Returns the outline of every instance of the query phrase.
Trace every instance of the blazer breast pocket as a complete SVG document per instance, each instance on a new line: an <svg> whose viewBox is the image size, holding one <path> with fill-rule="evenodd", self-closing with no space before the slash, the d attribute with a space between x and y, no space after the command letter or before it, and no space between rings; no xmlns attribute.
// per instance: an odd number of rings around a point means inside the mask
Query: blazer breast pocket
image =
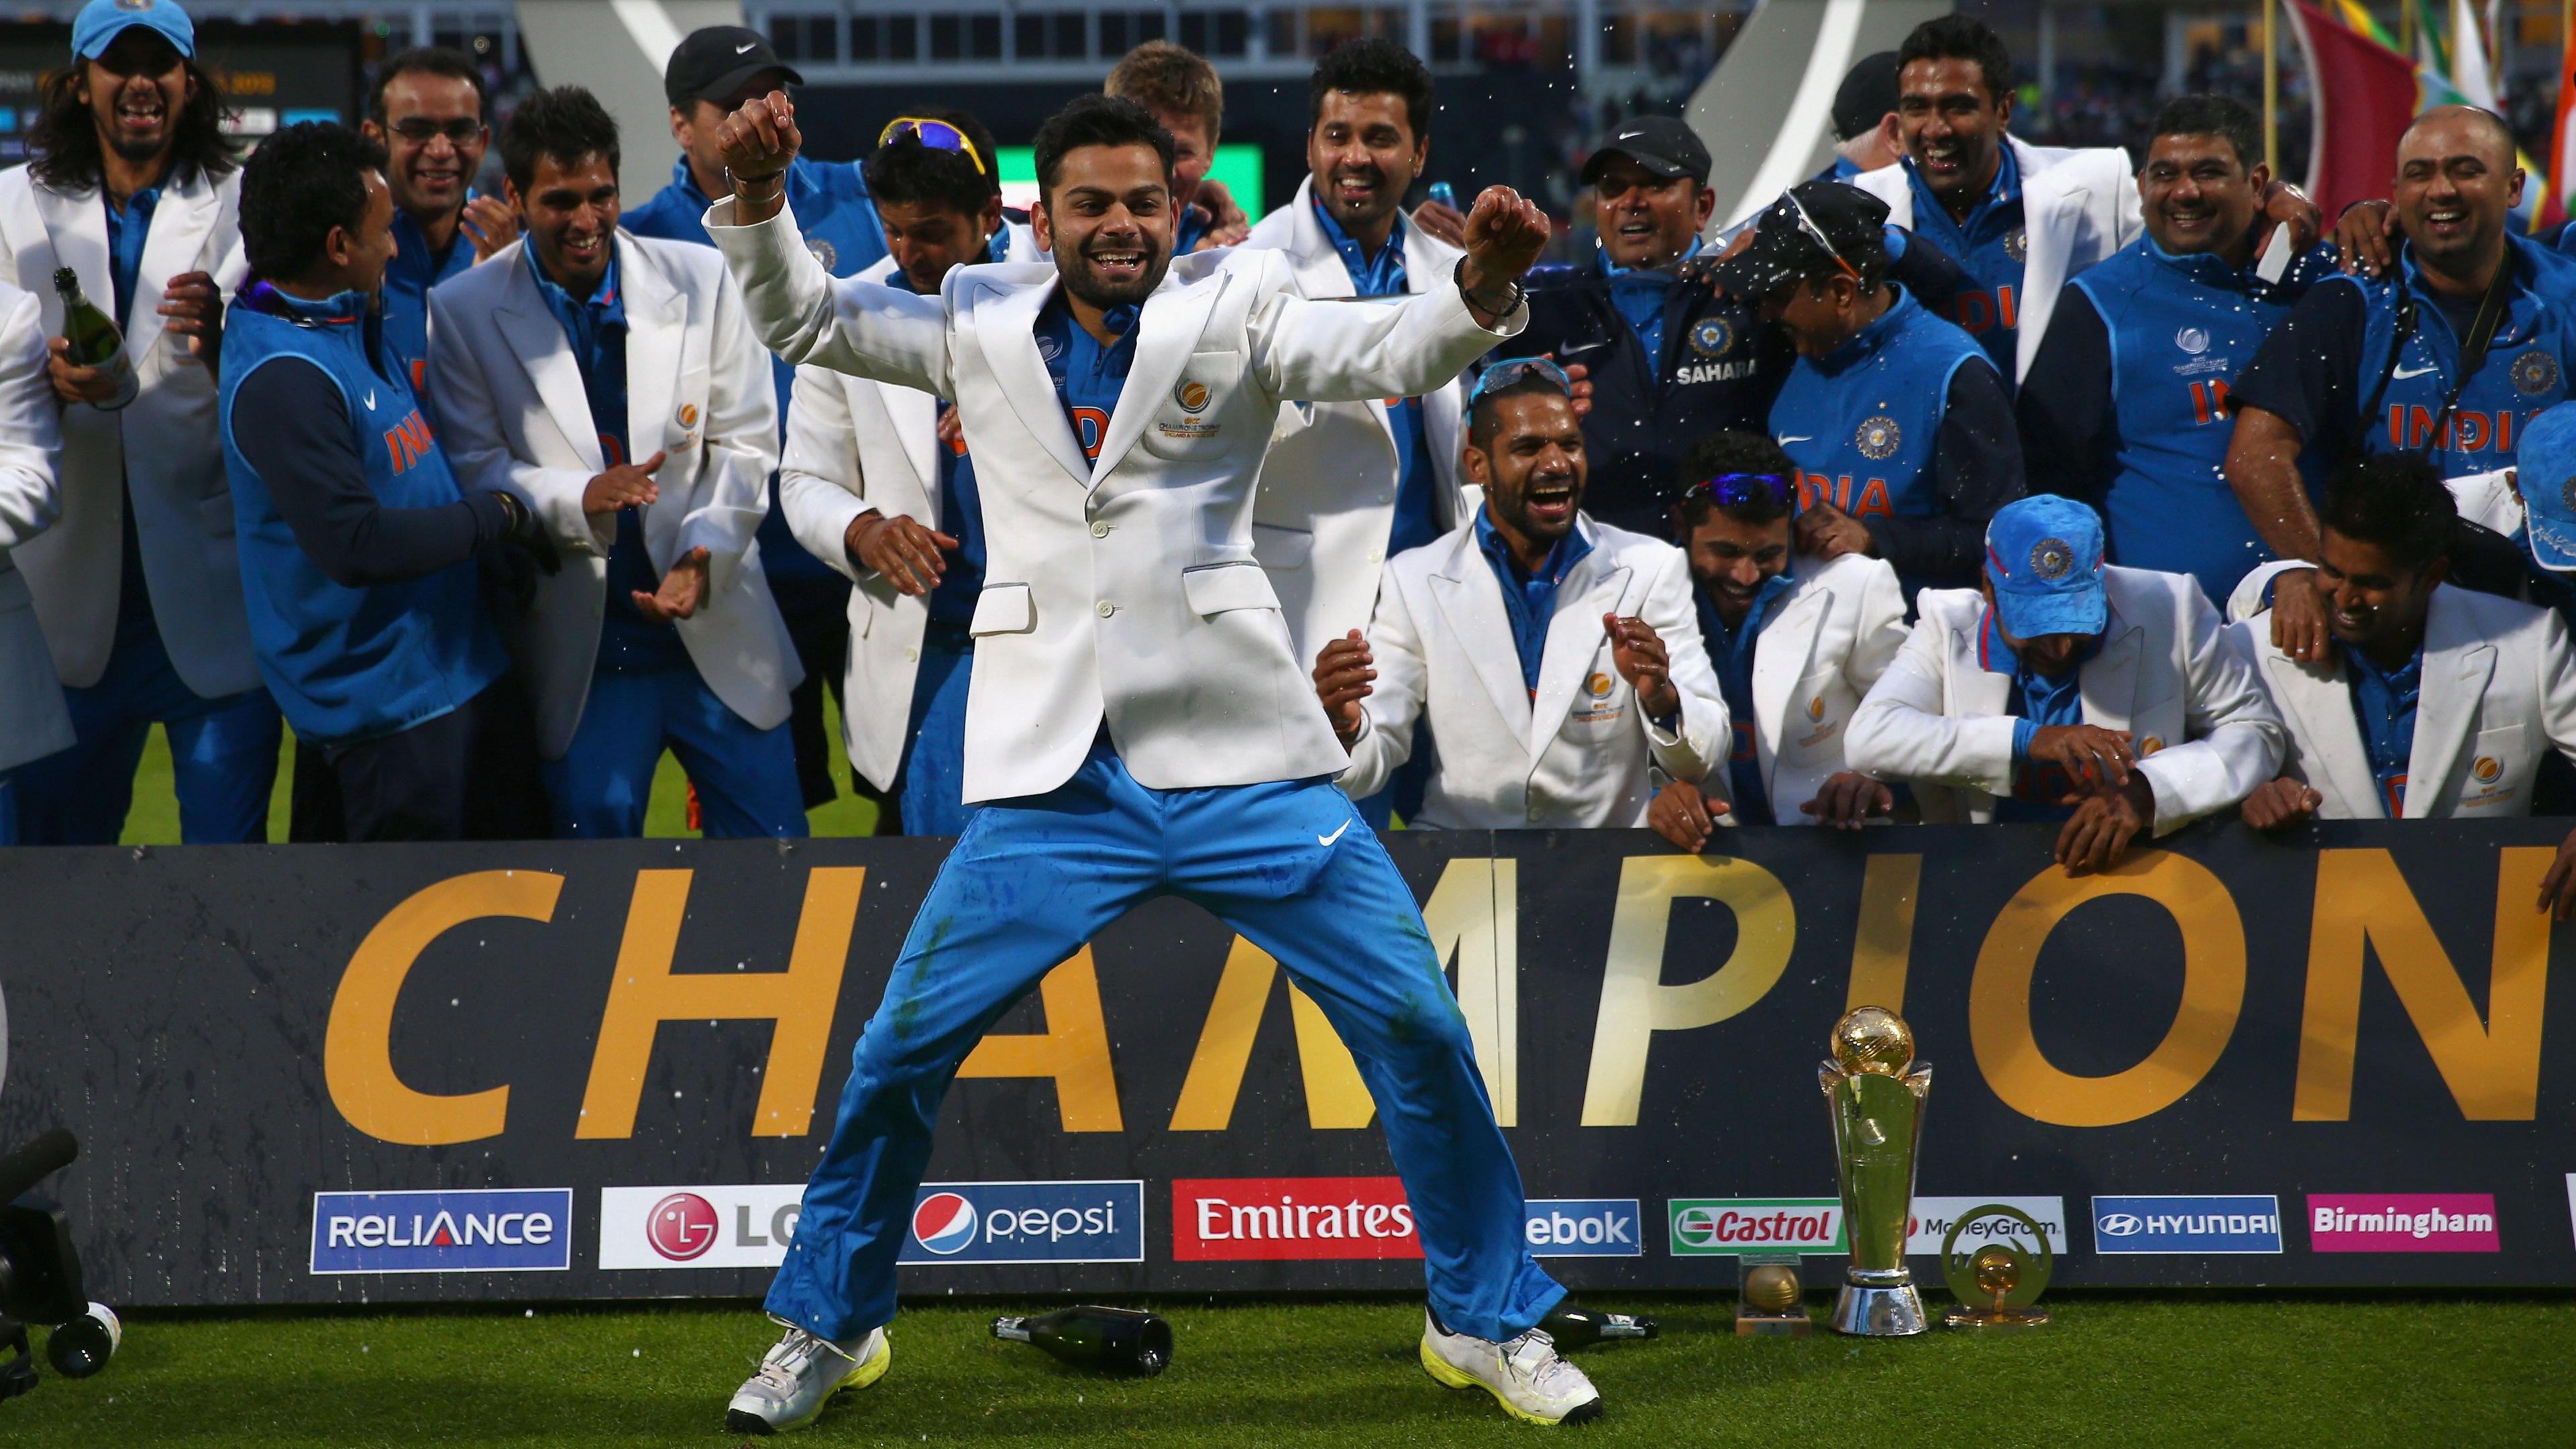
<svg viewBox="0 0 2576 1449"><path fill-rule="evenodd" d="M661 448L667 453L675 454L694 447L702 440L706 421L704 414L709 387L708 370L701 367L691 369L680 377L673 393L674 403L663 423Z"/></svg>
<svg viewBox="0 0 2576 1449"><path fill-rule="evenodd" d="M2525 725L2513 724L2483 730L2477 734L2468 757L2457 806L2458 811L2505 811L2517 797L2519 783L2528 777Z"/></svg>
<svg viewBox="0 0 2576 1449"><path fill-rule="evenodd" d="M1845 717L1832 698L1840 685L1840 670L1830 666L1810 672L1795 684L1782 723L1782 734L1775 747L1780 755L1806 766L1830 757L1839 762Z"/></svg>
<svg viewBox="0 0 2576 1449"><path fill-rule="evenodd" d="M1236 440L1234 435L1254 423L1235 415L1243 380L1243 354L1230 350L1194 353L1164 397L1159 399L1139 441L1150 454L1170 461L1194 461L1214 458L1229 450ZM1278 418L1267 412L1256 422L1265 440Z"/></svg>

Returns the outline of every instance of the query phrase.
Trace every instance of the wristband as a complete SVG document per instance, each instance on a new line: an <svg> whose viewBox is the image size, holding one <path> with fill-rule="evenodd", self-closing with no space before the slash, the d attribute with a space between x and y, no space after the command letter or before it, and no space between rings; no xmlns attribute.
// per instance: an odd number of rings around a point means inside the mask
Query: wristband
<svg viewBox="0 0 2576 1449"><path fill-rule="evenodd" d="M1507 281L1507 301L1498 305L1468 288L1463 281L1463 274L1465 258L1461 257L1453 267L1453 282L1467 301L1499 318L1509 316L1519 308L1525 296L1525 290L1517 280Z"/></svg>
<svg viewBox="0 0 2576 1449"><path fill-rule="evenodd" d="M733 183L736 196L745 201L764 202L778 199L783 195L785 172L772 173L766 176L744 177L733 174L728 167L727 176ZM769 183L765 188L761 183Z"/></svg>

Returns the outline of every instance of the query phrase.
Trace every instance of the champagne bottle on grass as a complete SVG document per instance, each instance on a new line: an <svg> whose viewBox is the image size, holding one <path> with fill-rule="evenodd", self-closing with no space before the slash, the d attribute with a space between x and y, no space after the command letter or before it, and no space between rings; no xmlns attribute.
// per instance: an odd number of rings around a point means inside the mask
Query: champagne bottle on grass
<svg viewBox="0 0 2576 1449"><path fill-rule="evenodd" d="M134 401L140 386L120 332L114 322L83 294L76 271L67 267L56 270L53 281L64 308L64 335L70 345L68 358L74 365L101 368L115 383L115 393L98 407L105 412L121 409Z"/></svg>
<svg viewBox="0 0 2576 1449"><path fill-rule="evenodd" d="M991 1330L996 1338L1029 1343L1069 1364L1112 1374L1140 1377L1158 1375L1169 1363L1174 1345L1170 1328L1161 1318L1149 1312L1093 1306L1077 1306L1034 1317L1003 1317L995 1319Z"/></svg>

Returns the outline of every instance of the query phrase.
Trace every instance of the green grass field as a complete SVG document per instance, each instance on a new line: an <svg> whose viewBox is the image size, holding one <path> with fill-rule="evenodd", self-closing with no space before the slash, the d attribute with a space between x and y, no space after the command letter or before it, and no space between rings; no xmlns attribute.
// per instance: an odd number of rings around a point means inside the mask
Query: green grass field
<svg viewBox="0 0 2576 1449"><path fill-rule="evenodd" d="M134 798L120 843L128 845L174 845L181 842L168 745L163 729L153 726L136 777ZM851 794L851 771L846 754L839 746L839 714L827 691L825 703L827 737L832 741L831 766L839 796L807 815L814 836L865 836L873 832L877 811L874 803ZM694 837L686 825L686 778L675 758L666 752L659 762L645 833L650 838ZM268 839L284 842L288 834L289 785L293 777L294 739L289 730L282 747L278 774L271 798Z"/></svg>
<svg viewBox="0 0 2576 1449"><path fill-rule="evenodd" d="M2087 1296L2059 1295L2053 1327L2005 1339L1943 1332L1912 1342L1737 1340L1728 1299L1588 1300L1661 1317L1664 1337L1584 1354L1610 1411L1579 1442L1632 1446L2051 1445L2568 1445L2576 1418L2576 1379L2566 1368L2576 1300ZM736 1444L721 1428L724 1401L775 1333L750 1305L687 1304L643 1309L493 1309L384 1315L135 1316L118 1359L91 1381L46 1380L31 1396L0 1405L0 1444L40 1446L620 1446ZM844 1397L804 1439L819 1444L1115 1445L1204 1449L1528 1443L1544 1431L1506 1421L1484 1396L1437 1388L1415 1361L1420 1307L1395 1300L1214 1306L1195 1300L1159 1305L1177 1329L1174 1367L1151 1382L1103 1380L986 1336L990 1314L1044 1304L939 1305L907 1311L893 1329L893 1368L880 1386Z"/></svg>

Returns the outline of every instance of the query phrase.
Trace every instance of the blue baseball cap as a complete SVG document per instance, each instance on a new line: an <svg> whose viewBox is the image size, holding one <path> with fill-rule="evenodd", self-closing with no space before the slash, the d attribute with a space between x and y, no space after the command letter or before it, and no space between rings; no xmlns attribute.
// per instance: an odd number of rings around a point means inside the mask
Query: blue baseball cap
<svg viewBox="0 0 2576 1449"><path fill-rule="evenodd" d="M2101 576L2105 542L2099 517L2090 506L2056 495L2043 493L2017 500L1996 511L1988 525L1985 569L2005 631L2023 640L2054 634L2097 635L2107 626L2107 602Z"/></svg>
<svg viewBox="0 0 2576 1449"><path fill-rule="evenodd" d="M171 0L89 0L77 14L73 25L72 46L75 59L95 59L123 32L137 26L148 28L166 39L183 57L195 58L194 25L185 11Z"/></svg>
<svg viewBox="0 0 2576 1449"><path fill-rule="evenodd" d="M2561 403L2536 414L2527 424L2516 452L2516 485L2525 505L2526 533L2532 555L2541 566L2555 572L2576 572L2576 403Z"/></svg>

